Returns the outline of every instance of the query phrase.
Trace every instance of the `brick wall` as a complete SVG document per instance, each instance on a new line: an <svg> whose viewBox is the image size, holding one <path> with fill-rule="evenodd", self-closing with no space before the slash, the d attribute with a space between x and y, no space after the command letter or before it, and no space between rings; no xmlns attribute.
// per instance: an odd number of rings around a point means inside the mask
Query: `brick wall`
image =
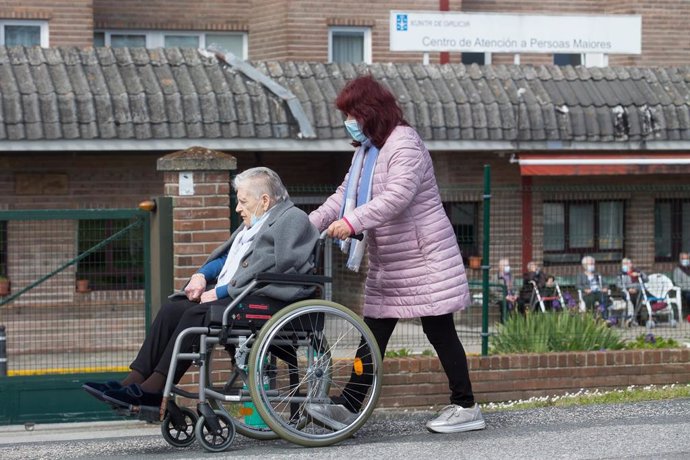
<svg viewBox="0 0 690 460"><path fill-rule="evenodd" d="M137 0L33 0L29 1L9 0L0 5L0 19L40 19L49 21L51 46L87 46L92 44L93 29L164 29L226 31L249 31L249 53L252 60L270 59L306 61L326 61L328 53L328 26L358 26L371 27L373 61L378 62L399 61L420 62L422 53L393 53L389 51L389 11L396 9L439 11L439 2L435 0L414 0L370 2L359 0L346 4L308 0L300 1L278 0L215 0L196 3L192 9L184 0L155 0L144 2ZM690 14L690 3L685 0L616 0L604 2L593 0L566 1L562 0L532 0L518 1L451 0L448 7L451 12L551 13L568 14L640 14L643 18L643 54L639 56L609 56L610 65L683 65L687 63L690 37L684 22ZM547 54L522 54L522 64L551 64L552 56ZM508 64L513 62L513 54L493 54L493 63ZM451 53L451 62L459 62L460 53ZM438 62L439 53L431 53L431 62Z"/></svg>
<svg viewBox="0 0 690 460"><path fill-rule="evenodd" d="M0 209L73 209L96 208L135 208L139 202L163 194L163 175L156 171L155 161L160 154L118 152L116 156L105 153L79 153L61 152L57 154L37 154L29 153L0 155Z"/></svg>
<svg viewBox="0 0 690 460"><path fill-rule="evenodd" d="M497 402L577 392L581 388L606 390L652 384L690 383L690 349L669 349L665 350L640 350L510 355L485 357L471 356L468 361L474 394L478 402ZM425 407L448 403L449 391L446 377L437 358L429 357L386 359L384 363L384 381L378 408Z"/></svg>
<svg viewBox="0 0 690 460"><path fill-rule="evenodd" d="M0 19L35 20L47 21L49 29L49 46L86 46L92 44L93 34L93 15L92 0L4 0L0 5Z"/></svg>
<svg viewBox="0 0 690 460"><path fill-rule="evenodd" d="M253 0L249 20L250 37L249 52L251 60L265 60L269 59L307 61L326 61L328 57L328 26L351 26L371 28L372 56L374 62L404 61L414 61L421 62L422 53L393 53L389 51L389 10L419 10L438 11L440 3L436 0L371 1L357 0L346 4L333 2L276 0ZM460 11L462 7L462 0L450 0L450 11ZM432 56L432 61L438 62L438 53Z"/></svg>
<svg viewBox="0 0 690 460"><path fill-rule="evenodd" d="M509 355L483 357L479 356L468 356L470 375L476 400L481 403L526 399L533 397L559 395L576 392L581 389L600 390L622 389L632 385L636 386L690 383L690 349L667 349L663 350L639 350ZM450 394L447 378L437 357L385 358L384 363L384 375L382 389L377 407L386 409L417 408L448 404ZM197 391L198 373L193 366L180 383L189 391ZM216 350L214 357L215 369L229 369L229 361L224 351ZM219 385L228 375L227 371L219 371L212 374Z"/></svg>
<svg viewBox="0 0 690 460"><path fill-rule="evenodd" d="M189 278L205 261L211 252L230 237L229 198L230 194L229 173L225 171L212 172L208 171L194 171L194 196L180 196L178 183L179 172L165 172L165 196L173 196L173 250L174 288L181 289Z"/></svg>
<svg viewBox="0 0 690 460"><path fill-rule="evenodd" d="M148 0L144 2L139 0L93 0L95 28L112 29L124 28L135 29L177 29L218 31L225 30L246 30L247 24L247 14L251 0L211 0L190 3L184 0Z"/></svg>

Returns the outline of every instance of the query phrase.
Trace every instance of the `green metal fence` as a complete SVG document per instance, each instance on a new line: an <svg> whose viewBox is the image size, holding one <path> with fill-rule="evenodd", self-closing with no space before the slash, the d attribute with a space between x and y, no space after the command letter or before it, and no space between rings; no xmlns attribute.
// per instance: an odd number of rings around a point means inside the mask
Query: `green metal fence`
<svg viewBox="0 0 690 460"><path fill-rule="evenodd" d="M23 420L40 421L88 417L102 418L104 408L88 399L79 388L78 382L92 379L111 378L126 371L144 337L150 310L149 248L150 244L149 213L137 210L33 210L31 211L1 211L0 256L4 273L11 283L11 291L0 298L0 323L6 331L7 376L0 376L0 421L18 422Z"/></svg>
<svg viewBox="0 0 690 460"><path fill-rule="evenodd" d="M533 261L542 273L552 276L562 293L564 306L579 309L580 293L576 287L578 275L583 272L581 261L584 256L594 256L609 306L620 306L624 295L617 283L624 258L630 258L637 272L666 275L681 291L690 292L690 282L684 283L678 276L679 255L690 250L690 187L678 180L651 176L624 177L596 176L583 181L576 178L534 178L512 186L501 177L490 186L490 176L484 185L440 186L441 196L461 247L472 294L472 303L468 309L456 315L456 326L462 342L470 353L487 353L501 319L504 282L499 279L499 263L503 258L511 268L514 295L523 296L531 311L540 310L538 303L522 285L528 262ZM647 327L646 308L642 299L636 303L633 315L625 315L612 309L611 328L624 340L629 341L647 333L684 342L690 341L689 307L683 297L679 314L676 304L672 302L673 316L654 314L654 328ZM333 299L357 310L361 304L364 274L352 274L345 270L337 250L333 250L331 264L333 278ZM417 320L399 322L388 349L409 349L419 353L429 347ZM336 188L332 187L291 190L294 200L307 211L316 208ZM539 292L544 297L554 294L555 287ZM484 307L488 311L482 320L481 312ZM648 283L647 290L654 291L655 286ZM490 284L483 288L486 277ZM547 310L552 302L546 301Z"/></svg>

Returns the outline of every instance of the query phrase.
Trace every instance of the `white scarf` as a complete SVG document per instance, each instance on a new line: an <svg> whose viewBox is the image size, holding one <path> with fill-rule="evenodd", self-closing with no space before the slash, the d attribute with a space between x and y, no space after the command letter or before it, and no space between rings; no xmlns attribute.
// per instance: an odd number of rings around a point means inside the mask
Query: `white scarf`
<svg viewBox="0 0 690 460"><path fill-rule="evenodd" d="M227 285L231 280L238 268L240 262L249 249L256 235L260 230L270 211L268 211L251 227L244 227L236 236L227 255L225 263L218 277L216 285L220 286Z"/></svg>

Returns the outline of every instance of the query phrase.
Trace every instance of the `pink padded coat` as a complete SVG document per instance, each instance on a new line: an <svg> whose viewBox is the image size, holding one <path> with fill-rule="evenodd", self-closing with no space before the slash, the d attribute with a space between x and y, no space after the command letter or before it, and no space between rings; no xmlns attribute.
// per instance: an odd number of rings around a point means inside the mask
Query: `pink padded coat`
<svg viewBox="0 0 690 460"><path fill-rule="evenodd" d="M345 216L357 233L368 230L368 246L369 268L365 285L364 316L375 318L405 318L442 315L464 309L470 303L469 288L461 256L454 232L442 205L430 155L422 140L413 128L399 125L391 134L380 151L375 168L371 201ZM320 207L309 215L310 220L321 231L338 218L348 176L333 195Z"/></svg>

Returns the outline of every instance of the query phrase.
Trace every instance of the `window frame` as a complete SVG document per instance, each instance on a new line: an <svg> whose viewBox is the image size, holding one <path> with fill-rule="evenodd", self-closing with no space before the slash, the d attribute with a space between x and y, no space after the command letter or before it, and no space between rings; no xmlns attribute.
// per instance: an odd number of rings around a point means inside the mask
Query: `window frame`
<svg viewBox="0 0 690 460"><path fill-rule="evenodd" d="M458 246L460 247L463 259L465 259L471 256L476 256L480 255L479 215L480 207L480 201L462 200L444 200L442 204L445 212L453 229ZM471 246L461 243L460 236L457 232L456 226L453 222L451 214L450 215L451 207L456 204L461 205L473 205L474 222L472 223L473 229L472 242ZM471 247L471 251L464 251L467 247Z"/></svg>
<svg viewBox="0 0 690 460"><path fill-rule="evenodd" d="M463 56L464 56L468 54L483 54L484 56L484 62L481 64L476 64L479 65L488 65L492 64L492 53L490 52L461 52L460 62L465 65L470 65L473 63L467 63L463 62Z"/></svg>
<svg viewBox="0 0 690 460"><path fill-rule="evenodd" d="M5 46L5 27L9 25L12 26L40 26L40 47L45 48L49 47L49 29L48 22L40 20L24 20L4 19L0 19L0 46Z"/></svg>
<svg viewBox="0 0 690 460"><path fill-rule="evenodd" d="M227 31L229 32L217 31L210 32L204 31L176 30L155 30L133 29L94 29L93 34L101 33L104 34L104 46L111 46L111 35L144 35L147 49L156 48L164 48L166 34L167 35L190 36L199 38L199 48L205 49L209 41L209 37L220 36L238 36L242 38L242 51L243 55L237 57L244 60L248 59L248 41L246 32L238 31Z"/></svg>
<svg viewBox="0 0 690 460"><path fill-rule="evenodd" d="M690 204L690 199L686 198L659 198L654 200L654 218L656 219L657 204L666 203L670 204L670 217L671 253L670 257L661 256L657 256L656 245L656 222L654 222L654 258L655 262L673 262L678 260L680 252L683 252L683 204Z"/></svg>
<svg viewBox="0 0 690 460"><path fill-rule="evenodd" d="M621 199L592 199L588 200L545 200L542 204L542 215L543 216L545 205L550 204L560 204L564 206L563 213L563 235L564 245L563 249L548 250L542 247L544 264L549 266L560 265L569 265L580 260L584 255L593 255L598 260L605 262L619 262L624 257L626 240L625 236L626 230L625 226L627 211L626 201ZM600 248L600 239L602 238L600 226L600 205L605 202L616 202L621 204L622 208L623 233L621 238L622 244L620 248L604 249ZM570 247L571 238L570 233L570 205L583 205L585 204L593 204L593 245L590 247ZM565 257L561 260L548 257L551 255L574 255L578 256L569 258ZM545 239L545 220L542 216L542 240ZM614 257L602 257L603 254L609 254Z"/></svg>
<svg viewBox="0 0 690 460"><path fill-rule="evenodd" d="M372 49L371 28L369 27L332 26L328 27L328 63L333 63L333 34L340 32L349 32L347 33L360 32L363 34L363 62L367 64L372 64Z"/></svg>
<svg viewBox="0 0 690 460"><path fill-rule="evenodd" d="M553 53L552 60L553 65L562 66L568 65L577 66L583 66L585 63L585 54L581 53ZM558 56L579 56L579 63L577 64L568 63L566 64L556 64L556 57Z"/></svg>

